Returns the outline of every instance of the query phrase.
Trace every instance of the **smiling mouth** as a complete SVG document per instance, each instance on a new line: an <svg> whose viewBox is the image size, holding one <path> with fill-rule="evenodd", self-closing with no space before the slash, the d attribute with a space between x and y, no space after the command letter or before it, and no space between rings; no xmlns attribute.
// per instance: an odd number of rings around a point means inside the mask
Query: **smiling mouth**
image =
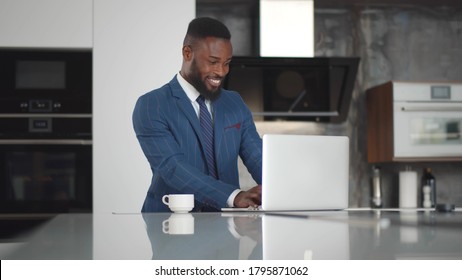
<svg viewBox="0 0 462 280"><path fill-rule="evenodd" d="M215 87L219 87L221 85L222 79L220 78L207 78L207 80L209 83L211 85Z"/></svg>

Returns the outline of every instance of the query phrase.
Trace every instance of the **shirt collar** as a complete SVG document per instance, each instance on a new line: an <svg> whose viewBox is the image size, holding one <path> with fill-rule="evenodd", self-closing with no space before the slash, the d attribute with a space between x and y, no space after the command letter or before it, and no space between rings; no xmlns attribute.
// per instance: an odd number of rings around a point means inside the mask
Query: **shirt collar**
<svg viewBox="0 0 462 280"><path fill-rule="evenodd" d="M185 92L187 96L191 101L192 102L196 102L196 100L200 95L200 93L196 90L194 86L192 86L189 82L184 79L180 73L179 73L175 76L177 76L177 79L180 85Z"/></svg>

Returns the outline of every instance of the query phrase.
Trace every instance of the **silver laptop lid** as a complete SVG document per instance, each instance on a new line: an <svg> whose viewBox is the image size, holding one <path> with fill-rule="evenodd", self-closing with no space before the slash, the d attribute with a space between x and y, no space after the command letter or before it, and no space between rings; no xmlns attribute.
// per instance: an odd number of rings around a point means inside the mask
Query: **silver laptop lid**
<svg viewBox="0 0 462 280"><path fill-rule="evenodd" d="M349 157L349 139L345 136L281 135L265 134L263 138L262 208L267 211L302 210L331 210L348 208Z"/></svg>

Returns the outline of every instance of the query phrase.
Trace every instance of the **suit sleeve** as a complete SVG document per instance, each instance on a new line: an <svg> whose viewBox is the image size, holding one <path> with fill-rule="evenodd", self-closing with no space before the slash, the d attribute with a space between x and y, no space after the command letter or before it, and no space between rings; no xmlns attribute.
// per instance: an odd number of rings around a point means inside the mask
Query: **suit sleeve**
<svg viewBox="0 0 462 280"><path fill-rule="evenodd" d="M242 135L239 154L244 164L254 180L258 184L262 185L262 141L256 129L251 112L242 100L242 105L244 112L244 121L242 127Z"/></svg>

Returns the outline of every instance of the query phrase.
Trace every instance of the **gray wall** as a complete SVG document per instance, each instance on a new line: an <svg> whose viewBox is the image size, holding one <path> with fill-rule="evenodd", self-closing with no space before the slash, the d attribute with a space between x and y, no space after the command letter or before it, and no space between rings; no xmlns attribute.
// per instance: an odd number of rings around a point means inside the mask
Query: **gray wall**
<svg viewBox="0 0 462 280"><path fill-rule="evenodd" d="M415 81L462 81L462 8L456 7L428 8L416 5L407 5L349 6L345 5L341 8L317 8L315 12L315 56L361 56L361 63L347 121L339 125L292 122L258 122L257 126L261 134L271 131L284 133L346 135L350 137L351 144L350 175L350 206L369 206L370 170L373 165L367 164L367 150L366 127L367 115L365 101L365 93L366 89L390 80ZM416 162L412 163L393 163L381 164L385 208L398 206L398 172L408 166L417 171L420 177L423 167L431 167L436 178L438 202L450 202L462 207L462 163L454 162L437 163L433 162ZM254 30L250 24L246 28L242 28L242 22L253 22L249 18L252 14L241 12L238 17L225 11L199 8L196 15L209 15L225 21L230 27L236 42L245 41ZM252 54L252 47L240 46L235 54L240 55ZM253 184L243 172L241 180L244 188ZM239 23L239 30L232 28Z"/></svg>

